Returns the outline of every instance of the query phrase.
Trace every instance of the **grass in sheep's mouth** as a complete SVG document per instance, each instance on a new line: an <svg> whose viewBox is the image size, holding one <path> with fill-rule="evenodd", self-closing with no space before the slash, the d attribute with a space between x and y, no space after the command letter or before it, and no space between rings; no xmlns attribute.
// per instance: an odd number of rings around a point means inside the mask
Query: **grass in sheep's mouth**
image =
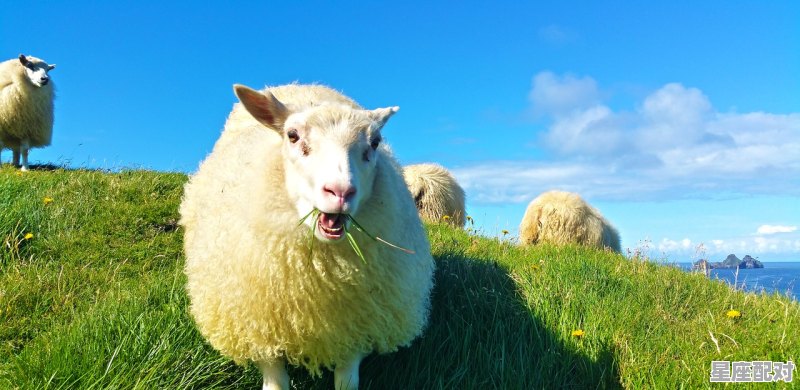
<svg viewBox="0 0 800 390"><path fill-rule="evenodd" d="M340 217L344 218L342 225L345 230L345 235L349 243L354 251L366 265L366 260L357 242L347 227L347 220L351 221L354 227L373 240L380 242L388 246L413 255L416 252L391 243L379 237L373 235L366 231L367 230L350 215L344 214ZM298 226L301 226L310 217L316 222L321 214L320 210L313 208L308 214L301 219ZM311 226L309 247L313 254L314 231L317 227L317 222Z"/></svg>

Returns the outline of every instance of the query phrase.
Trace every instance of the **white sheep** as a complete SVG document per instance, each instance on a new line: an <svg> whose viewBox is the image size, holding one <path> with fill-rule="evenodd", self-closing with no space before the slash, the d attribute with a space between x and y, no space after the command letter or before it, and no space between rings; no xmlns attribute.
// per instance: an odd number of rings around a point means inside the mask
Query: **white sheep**
<svg viewBox="0 0 800 390"><path fill-rule="evenodd" d="M313 374L319 374L321 367L334 368L336 389L357 388L360 360L371 352L385 353L410 344L423 330L427 322L434 266L427 237L402 177L401 168L382 141L381 128L398 107L365 110L341 94L325 86L292 84L264 89L261 93L237 84L234 90L241 103L235 105L213 150L187 184L180 211L185 234L186 271L191 312L201 333L215 348L238 363L255 362L264 376L264 389L289 388L285 363L304 366ZM410 254L374 240L355 228L357 222L370 234L414 252ZM362 259L345 238L349 231L363 254ZM303 219L316 209L321 214Z"/></svg>
<svg viewBox="0 0 800 390"><path fill-rule="evenodd" d="M405 166L403 169L404 177L422 219L431 222L440 222L444 221L452 225L462 227L465 223L466 214L465 207L465 196L464 191L450 172L440 165L427 163Z"/></svg>
<svg viewBox="0 0 800 390"><path fill-rule="evenodd" d="M40 59L30 56L20 55L19 57L0 63L0 152L7 147L13 150L13 165L20 167L23 171L28 170L28 159L29 149L33 147L42 147L50 145L52 137L54 86L47 72L55 68L55 64L51 65ZM20 165L20 155L22 160Z"/></svg>
<svg viewBox="0 0 800 390"><path fill-rule="evenodd" d="M520 240L522 244L535 244L545 242L560 245L572 243L600 247L606 247L620 253L620 239L617 230L602 216L600 212L582 199L578 194L560 191L550 191L542 194L536 198L529 204L520 224Z"/></svg>

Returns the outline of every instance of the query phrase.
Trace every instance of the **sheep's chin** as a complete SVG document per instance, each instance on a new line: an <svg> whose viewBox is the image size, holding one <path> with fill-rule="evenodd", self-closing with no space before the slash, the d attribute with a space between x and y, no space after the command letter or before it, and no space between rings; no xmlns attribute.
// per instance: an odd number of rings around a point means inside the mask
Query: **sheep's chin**
<svg viewBox="0 0 800 390"><path fill-rule="evenodd" d="M315 224L315 235L320 241L327 242L336 242L341 240L345 237L348 220L345 214L338 214L320 213Z"/></svg>

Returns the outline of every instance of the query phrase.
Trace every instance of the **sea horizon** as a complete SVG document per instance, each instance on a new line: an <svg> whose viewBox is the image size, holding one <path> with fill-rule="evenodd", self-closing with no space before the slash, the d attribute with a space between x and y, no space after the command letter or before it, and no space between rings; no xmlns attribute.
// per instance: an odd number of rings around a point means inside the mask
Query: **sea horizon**
<svg viewBox="0 0 800 390"><path fill-rule="evenodd" d="M710 269L710 278L722 280L738 289L750 292L762 292L770 293L777 292L800 302L800 261L760 261L765 268L743 269L728 269ZM688 272L692 271L693 262L663 263L677 266L681 269Z"/></svg>

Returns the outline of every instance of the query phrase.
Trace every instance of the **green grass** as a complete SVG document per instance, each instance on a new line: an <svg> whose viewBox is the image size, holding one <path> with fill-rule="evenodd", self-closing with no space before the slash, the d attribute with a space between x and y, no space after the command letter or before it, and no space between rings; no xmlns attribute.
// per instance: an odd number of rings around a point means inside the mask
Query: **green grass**
<svg viewBox="0 0 800 390"><path fill-rule="evenodd" d="M361 367L362 388L444 389L459 388L707 388L711 360L800 360L800 304L782 296L744 293L698 275L607 252L577 247L556 248L547 246L524 248L436 224L428 227L437 267L431 322L424 336L397 353L366 358ZM21 175L6 165L0 173L0 388L44 389L143 388L259 388L261 377L255 367L238 367L205 344L188 315L177 208L186 179L185 175L139 171L115 173L80 170L33 171ZM332 389L332 374L313 379L301 369L289 370L295 388ZM737 321L724 316L729 308L743 312ZM570 335L576 328L586 331L581 339Z"/></svg>

